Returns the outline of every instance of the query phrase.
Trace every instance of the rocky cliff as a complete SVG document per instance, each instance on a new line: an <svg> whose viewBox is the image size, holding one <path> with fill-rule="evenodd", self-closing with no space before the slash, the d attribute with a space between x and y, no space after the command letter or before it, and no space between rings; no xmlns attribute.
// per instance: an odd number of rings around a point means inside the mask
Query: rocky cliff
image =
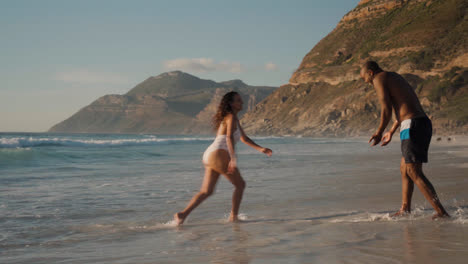
<svg viewBox="0 0 468 264"><path fill-rule="evenodd" d="M229 91L238 91L243 97L245 104L245 110L252 110L255 105L271 93L276 87L268 87L250 86L239 80L235 80L219 83L209 80L204 80L186 73L174 71L151 77L139 84L124 95L106 95L96 100L67 119L53 126L48 132L99 133L146 133L169 134L206 134L211 132L211 119L222 96Z"/></svg>
<svg viewBox="0 0 468 264"><path fill-rule="evenodd" d="M282 135L289 134L311 136L334 136L367 135L375 130L379 121L379 108L373 88L359 79L359 67L365 61L371 59L377 61L384 70L397 72L404 75L416 90L427 113L433 120L435 133L468 133L468 31L468 18L467 14L468 0L361 0L357 7L343 17L334 30L319 42L303 59L299 67L293 74L288 84L283 85L246 115L242 121L246 129L252 133Z"/></svg>

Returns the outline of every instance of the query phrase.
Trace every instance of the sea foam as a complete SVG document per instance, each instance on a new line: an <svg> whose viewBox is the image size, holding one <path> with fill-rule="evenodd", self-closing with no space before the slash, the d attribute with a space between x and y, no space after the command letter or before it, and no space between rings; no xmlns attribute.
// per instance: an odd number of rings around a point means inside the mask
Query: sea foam
<svg viewBox="0 0 468 264"><path fill-rule="evenodd" d="M147 145L172 144L193 142L208 141L212 140L212 138L193 137L177 138L160 138L156 137L142 138L109 139L76 139L64 137L13 137L11 138L0 138L0 148L26 148L30 147L53 146L81 147L98 146L124 146Z"/></svg>

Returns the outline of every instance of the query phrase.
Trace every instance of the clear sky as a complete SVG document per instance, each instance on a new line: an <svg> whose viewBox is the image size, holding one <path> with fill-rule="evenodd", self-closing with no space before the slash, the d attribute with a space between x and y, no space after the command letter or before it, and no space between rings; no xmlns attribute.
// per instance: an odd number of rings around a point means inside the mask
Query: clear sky
<svg viewBox="0 0 468 264"><path fill-rule="evenodd" d="M240 79L249 84L278 86L287 83L292 73L299 65L303 57L318 41L329 33L346 13L357 5L359 0L187 0L150 1L130 0L84 0L74 1L24 0L6 1L0 0L0 132L13 131L45 131L53 125L67 118L99 97L108 94L123 94L148 77L172 70L181 70L205 79L220 81Z"/></svg>

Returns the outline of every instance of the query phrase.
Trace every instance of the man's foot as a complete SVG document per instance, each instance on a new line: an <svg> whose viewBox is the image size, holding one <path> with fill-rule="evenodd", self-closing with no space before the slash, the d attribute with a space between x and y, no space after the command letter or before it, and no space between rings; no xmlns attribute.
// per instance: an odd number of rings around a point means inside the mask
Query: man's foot
<svg viewBox="0 0 468 264"><path fill-rule="evenodd" d="M432 220L434 220L446 218L450 218L450 215L446 214L448 213L439 214L441 213L437 213L432 216Z"/></svg>
<svg viewBox="0 0 468 264"><path fill-rule="evenodd" d="M409 210L403 209L401 209L395 213L390 216L393 217L400 217L409 215L411 212Z"/></svg>
<svg viewBox="0 0 468 264"><path fill-rule="evenodd" d="M185 220L186 217L184 216L183 215L181 212L179 212L174 215L174 219L176 222L177 226L178 226L182 225Z"/></svg>

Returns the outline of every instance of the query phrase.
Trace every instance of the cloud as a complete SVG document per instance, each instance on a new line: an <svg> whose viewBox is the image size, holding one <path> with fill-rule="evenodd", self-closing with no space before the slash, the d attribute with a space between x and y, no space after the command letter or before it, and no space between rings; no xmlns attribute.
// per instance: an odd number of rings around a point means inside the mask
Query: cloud
<svg viewBox="0 0 468 264"><path fill-rule="evenodd" d="M77 69L79 70L74 70L56 73L53 77L54 80L59 81L70 83L79 84L121 84L129 82L125 77L121 75L116 73L102 72L97 72L91 71L84 69Z"/></svg>
<svg viewBox="0 0 468 264"><path fill-rule="evenodd" d="M269 62L265 64L264 69L267 71L274 71L278 70L278 66L275 64L271 62Z"/></svg>
<svg viewBox="0 0 468 264"><path fill-rule="evenodd" d="M230 62L226 61L220 62L216 62L210 58L177 58L179 59L169 60L164 62L163 65L166 70L178 70L194 72L224 72L239 73L245 71L245 67L238 62Z"/></svg>

